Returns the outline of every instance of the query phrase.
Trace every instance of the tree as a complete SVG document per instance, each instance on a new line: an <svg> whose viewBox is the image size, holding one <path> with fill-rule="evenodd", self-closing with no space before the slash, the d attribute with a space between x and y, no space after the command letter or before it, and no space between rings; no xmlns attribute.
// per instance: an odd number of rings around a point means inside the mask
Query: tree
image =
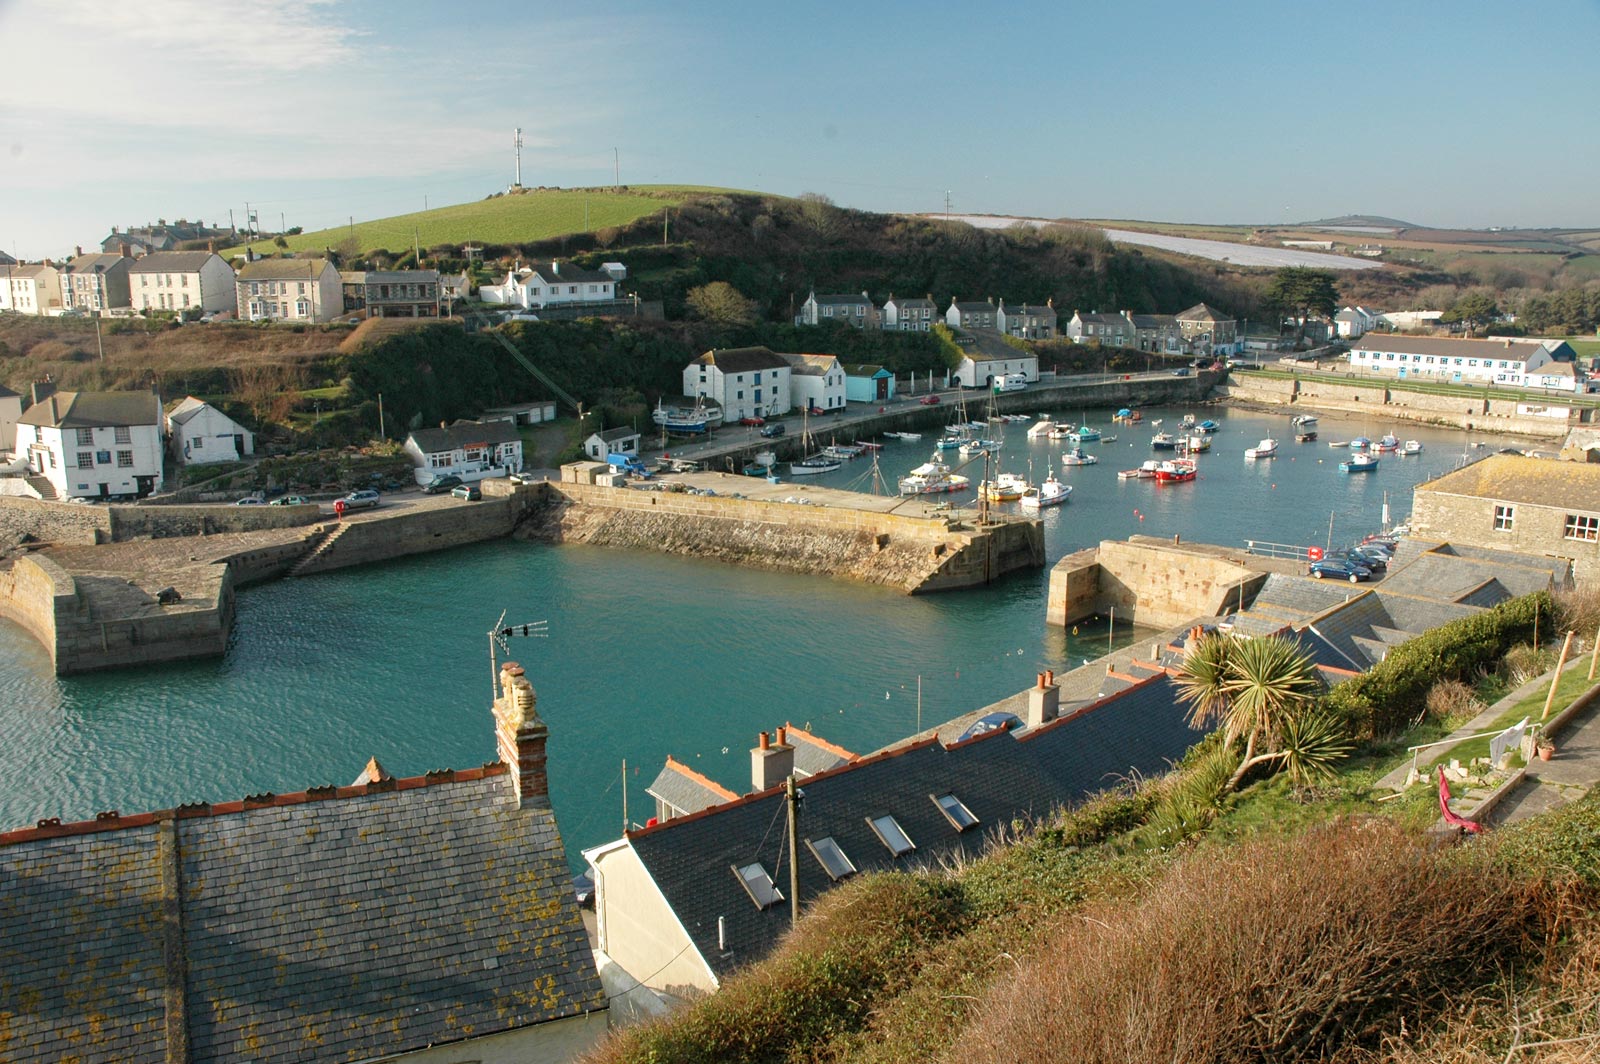
<svg viewBox="0 0 1600 1064"><path fill-rule="evenodd" d="M717 281L690 289L685 298L686 305L701 319L716 324L743 326L751 324L757 320L757 305L727 282Z"/></svg>
<svg viewBox="0 0 1600 1064"><path fill-rule="evenodd" d="M1181 700L1191 706L1190 721L1194 727L1219 721L1225 746L1232 748L1243 742L1240 763L1225 787L1233 791L1256 766L1273 763L1288 770L1298 783L1331 772L1331 766L1350 749L1335 719L1319 706L1316 697L1322 686L1313 661L1293 643L1279 637L1242 639L1215 633L1202 637L1188 652L1176 678Z"/></svg>
<svg viewBox="0 0 1600 1064"><path fill-rule="evenodd" d="M1329 271L1303 267L1285 267L1277 271L1269 285L1264 298L1266 305L1286 315L1291 314L1298 319L1297 344L1304 340L1308 319L1316 313L1329 318L1337 311L1338 299L1334 274Z"/></svg>
<svg viewBox="0 0 1600 1064"><path fill-rule="evenodd" d="M1460 295L1441 317L1441 321L1448 323L1463 322L1480 328L1487 325L1499 317L1500 312L1495 300L1491 295L1480 292L1470 292Z"/></svg>

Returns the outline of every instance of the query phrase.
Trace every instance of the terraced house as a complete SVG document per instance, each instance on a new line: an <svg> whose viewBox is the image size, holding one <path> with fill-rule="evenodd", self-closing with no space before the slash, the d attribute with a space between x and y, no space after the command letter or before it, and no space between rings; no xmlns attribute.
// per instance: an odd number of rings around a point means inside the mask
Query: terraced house
<svg viewBox="0 0 1600 1064"><path fill-rule="evenodd" d="M79 254L61 269L62 305L64 310L97 316L103 316L114 310L130 307L129 269L133 261L124 254L84 254L79 248Z"/></svg>
<svg viewBox="0 0 1600 1064"><path fill-rule="evenodd" d="M812 289L800 310L796 323L813 326L829 322L843 323L859 329L871 329L880 327L882 320L877 307L865 291L858 294L827 294L819 295Z"/></svg>
<svg viewBox="0 0 1600 1064"><path fill-rule="evenodd" d="M362 277L364 305L372 317L438 317L440 312L440 280L438 270L426 269L401 271L366 271Z"/></svg>
<svg viewBox="0 0 1600 1064"><path fill-rule="evenodd" d="M51 384L34 384L32 402L16 424L16 454L25 457L30 475L27 482L40 497L49 499L108 498L115 496L144 496L161 488L163 480L162 415L156 395L149 391L97 392L56 392Z"/></svg>
<svg viewBox="0 0 1600 1064"><path fill-rule="evenodd" d="M197 308L205 313L218 313L234 309L236 299L234 270L221 256L209 251L155 252L134 260L128 268L132 309L143 311L183 311Z"/></svg>
<svg viewBox="0 0 1600 1064"><path fill-rule="evenodd" d="M1585 390L1588 376L1576 367L1576 354L1565 341L1519 340L1507 338L1475 339L1394 335L1369 333L1350 349L1350 367L1363 372L1393 376L1399 379L1415 379L1573 392Z"/></svg>
<svg viewBox="0 0 1600 1064"><path fill-rule="evenodd" d="M237 312L241 320L326 322L343 311L343 291L339 273L326 258L308 259L263 259L248 263L238 271L235 284Z"/></svg>

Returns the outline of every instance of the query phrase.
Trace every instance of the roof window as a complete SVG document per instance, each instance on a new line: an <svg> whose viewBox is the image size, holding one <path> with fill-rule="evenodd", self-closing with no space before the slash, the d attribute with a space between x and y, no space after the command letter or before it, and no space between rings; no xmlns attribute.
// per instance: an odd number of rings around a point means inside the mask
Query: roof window
<svg viewBox="0 0 1600 1064"><path fill-rule="evenodd" d="M977 825L979 821L964 804L961 800L952 793L948 793L938 796L930 796L947 818L958 831L965 831Z"/></svg>
<svg viewBox="0 0 1600 1064"><path fill-rule="evenodd" d="M915 849L915 846L893 816L885 814L880 816L868 818L869 826L894 856L898 857Z"/></svg>
<svg viewBox="0 0 1600 1064"><path fill-rule="evenodd" d="M783 901L783 895L776 887L770 875L759 861L745 866L732 866L736 874L758 908L765 909Z"/></svg>
<svg viewBox="0 0 1600 1064"><path fill-rule="evenodd" d="M825 837L815 840L807 839L807 845L832 880L837 881L856 873L855 867L832 837Z"/></svg>

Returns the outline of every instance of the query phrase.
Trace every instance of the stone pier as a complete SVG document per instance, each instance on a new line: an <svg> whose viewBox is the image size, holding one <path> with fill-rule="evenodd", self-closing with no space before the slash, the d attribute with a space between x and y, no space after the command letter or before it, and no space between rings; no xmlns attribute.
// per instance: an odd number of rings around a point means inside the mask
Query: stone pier
<svg viewBox="0 0 1600 1064"><path fill-rule="evenodd" d="M1114 609L1117 620L1152 627L1169 627L1202 616L1220 616L1248 606L1269 572L1279 567L1270 560L1248 554L1243 550L1135 535L1126 541L1106 540L1097 547L1065 556L1051 571L1047 601L1047 624L1061 627L1092 616L1106 616Z"/></svg>

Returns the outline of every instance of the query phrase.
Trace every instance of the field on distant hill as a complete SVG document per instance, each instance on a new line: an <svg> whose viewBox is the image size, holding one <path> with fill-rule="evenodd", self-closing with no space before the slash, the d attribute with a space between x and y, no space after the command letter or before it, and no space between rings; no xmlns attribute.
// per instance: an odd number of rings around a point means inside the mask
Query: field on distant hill
<svg viewBox="0 0 1600 1064"><path fill-rule="evenodd" d="M353 236L362 253L379 248L401 253L419 242L424 249L443 244L488 246L530 243L570 234L623 226L699 193L722 193L729 191L704 186L629 186L618 192L607 188L583 189L531 189L515 194L502 194L481 200L285 237L290 252L336 248ZM260 255L282 251L270 239L249 245Z"/></svg>

